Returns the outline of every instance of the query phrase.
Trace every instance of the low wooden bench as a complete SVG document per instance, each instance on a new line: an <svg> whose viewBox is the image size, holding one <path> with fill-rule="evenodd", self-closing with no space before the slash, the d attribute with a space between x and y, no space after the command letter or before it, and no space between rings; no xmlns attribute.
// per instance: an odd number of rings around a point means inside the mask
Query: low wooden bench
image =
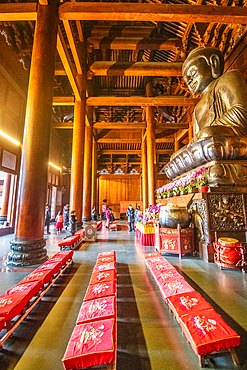
<svg viewBox="0 0 247 370"><path fill-rule="evenodd" d="M199 358L200 366L205 368L205 360L216 357L231 356L233 361L236 366L241 366L234 348L240 344L240 336L232 329L203 297L198 293L192 289L189 285L171 264L159 253L155 252L144 256L146 264L159 288L164 299L174 314L192 348Z"/></svg>
<svg viewBox="0 0 247 370"><path fill-rule="evenodd" d="M49 289L67 268L74 262L72 261L73 251L72 250L72 255L65 252L60 252L44 263L25 278L21 280L18 284L7 290L4 294L0 296L0 331L2 334L2 330L7 330L0 339L0 347L1 351L4 343L12 334L14 331L44 296Z"/></svg>
<svg viewBox="0 0 247 370"><path fill-rule="evenodd" d="M116 289L116 275L115 252L109 251L98 255L97 263L94 268L88 288L78 315L76 325L71 336L63 359L62 360L65 370L100 368L104 367L108 370L116 370L117 333ZM104 259L110 258L109 262Z"/></svg>

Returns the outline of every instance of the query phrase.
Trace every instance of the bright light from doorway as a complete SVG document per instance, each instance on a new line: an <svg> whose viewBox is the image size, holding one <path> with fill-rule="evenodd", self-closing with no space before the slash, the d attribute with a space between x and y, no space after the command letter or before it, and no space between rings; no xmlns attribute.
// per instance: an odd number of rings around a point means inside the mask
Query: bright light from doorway
<svg viewBox="0 0 247 370"><path fill-rule="evenodd" d="M16 140L11 137L2 131L0 129L0 136L4 137L5 138L13 143L18 146L22 145Z"/></svg>
<svg viewBox="0 0 247 370"><path fill-rule="evenodd" d="M51 162L49 162L49 166L50 165L60 171L61 171L61 168L55 165Z"/></svg>

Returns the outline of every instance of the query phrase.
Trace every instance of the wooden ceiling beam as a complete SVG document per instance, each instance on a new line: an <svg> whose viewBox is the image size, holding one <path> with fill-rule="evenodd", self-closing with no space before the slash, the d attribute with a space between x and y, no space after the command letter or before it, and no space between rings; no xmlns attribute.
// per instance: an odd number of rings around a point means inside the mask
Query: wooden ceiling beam
<svg viewBox="0 0 247 370"><path fill-rule="evenodd" d="M81 96L79 87L76 78L76 72L75 68L71 62L70 59L67 47L65 42L61 31L59 27L57 38L57 49L68 78L72 89L74 93L76 100L81 101Z"/></svg>
<svg viewBox="0 0 247 370"><path fill-rule="evenodd" d="M118 130L118 129L122 130L123 129L146 129L146 122L138 122L134 123L130 122L98 122L94 123L94 128L97 129L104 129L102 128L113 129ZM186 123L158 123L160 124L156 124L156 129L184 129L188 128L188 124Z"/></svg>
<svg viewBox="0 0 247 370"><path fill-rule="evenodd" d="M98 152L99 155L112 154L116 155L135 154L141 154L142 152L142 150L118 150L110 149L112 150L104 149L100 149ZM156 149L157 154L167 154L169 155L173 153L175 151L172 149Z"/></svg>
<svg viewBox="0 0 247 370"><path fill-rule="evenodd" d="M98 61L93 63L90 67L90 73L93 73L94 76L165 76L169 77L176 76L182 76L182 66L183 62L129 62L120 62L104 61L102 62Z"/></svg>
<svg viewBox="0 0 247 370"><path fill-rule="evenodd" d="M246 7L242 7L206 5L168 4L160 4L132 3L131 6L127 3L100 3L100 7L98 3L86 2L65 2L59 6L59 15L61 20L87 20L122 21L128 21L173 22L180 22L187 23L192 22L205 23L209 23L213 21L216 23L226 24L230 23L235 24L247 24L247 11Z"/></svg>
<svg viewBox="0 0 247 370"><path fill-rule="evenodd" d="M54 122L52 126L53 129L73 129L73 122Z"/></svg>
<svg viewBox="0 0 247 370"><path fill-rule="evenodd" d="M114 37L118 36L127 37L133 37L137 35L137 33L139 37L146 37L150 36L152 32L156 29L155 27L151 27L139 25L126 26L116 25L96 25L92 28L91 32L91 36L94 37L109 37L107 36Z"/></svg>
<svg viewBox="0 0 247 370"><path fill-rule="evenodd" d="M1 3L0 6L0 21L4 22L19 21L35 21L37 17L37 7L38 3Z"/></svg>
<svg viewBox="0 0 247 370"><path fill-rule="evenodd" d="M115 97L110 96L106 97L91 97L87 98L86 102L88 106L143 106L141 107L148 106L193 106L197 104L199 100L198 98L188 98L181 96L169 96L147 97L138 97L134 96L130 97Z"/></svg>
<svg viewBox="0 0 247 370"><path fill-rule="evenodd" d="M122 37L114 37L116 38L111 37L89 37L87 40L89 44L93 46L93 49L99 49L132 50L175 50L182 45L180 40L177 38L172 38L165 40L162 38L148 38L136 37L132 38Z"/></svg>
<svg viewBox="0 0 247 370"><path fill-rule="evenodd" d="M73 34L71 26L69 22L70 21L64 20L63 23L65 30L69 43L73 57L74 61L76 66L77 74L83 74L82 69L79 54L77 42L76 43L74 32Z"/></svg>
<svg viewBox="0 0 247 370"><path fill-rule="evenodd" d="M101 138L96 142L101 143L140 143L143 141L140 139L134 139L116 138ZM173 143L174 141L174 137L168 136L160 139L156 139L156 142L159 143Z"/></svg>
<svg viewBox="0 0 247 370"><path fill-rule="evenodd" d="M62 97L54 96L53 99L53 105L66 105L70 106L75 105L75 98L73 97Z"/></svg>
<svg viewBox="0 0 247 370"><path fill-rule="evenodd" d="M62 63L56 63L55 70L55 75L66 75L66 72Z"/></svg>

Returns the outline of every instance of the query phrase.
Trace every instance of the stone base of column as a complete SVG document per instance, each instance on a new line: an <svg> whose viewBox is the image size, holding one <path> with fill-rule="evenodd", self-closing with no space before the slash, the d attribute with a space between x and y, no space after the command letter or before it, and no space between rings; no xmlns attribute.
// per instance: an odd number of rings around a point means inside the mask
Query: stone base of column
<svg viewBox="0 0 247 370"><path fill-rule="evenodd" d="M5 260L5 265L9 267L15 267L28 266L40 264L44 263L48 259L47 252L45 247L46 243L46 239L42 239L34 241L20 241L12 240L10 243L10 247L11 251L8 254L6 262Z"/></svg>
<svg viewBox="0 0 247 370"><path fill-rule="evenodd" d="M82 222L84 227L85 227L85 223L89 221L91 221L91 216L85 216L87 217L82 217Z"/></svg>
<svg viewBox="0 0 247 370"><path fill-rule="evenodd" d="M7 216L0 216L0 225L4 225L7 221Z"/></svg>

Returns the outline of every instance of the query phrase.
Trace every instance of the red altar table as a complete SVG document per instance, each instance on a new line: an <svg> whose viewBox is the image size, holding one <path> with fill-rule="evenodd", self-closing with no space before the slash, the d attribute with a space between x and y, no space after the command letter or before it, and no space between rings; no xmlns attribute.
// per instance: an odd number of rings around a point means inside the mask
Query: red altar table
<svg viewBox="0 0 247 370"><path fill-rule="evenodd" d="M137 221L136 228L136 236L137 238L143 246L154 246L155 244L155 230L154 226L150 225L144 225L138 222Z"/></svg>
<svg viewBox="0 0 247 370"><path fill-rule="evenodd" d="M189 227L182 230L179 226L177 229L165 228L161 228L155 227L155 248L161 253L167 253L178 254L180 259L184 255L189 253L193 253L195 251L194 240L194 228Z"/></svg>

